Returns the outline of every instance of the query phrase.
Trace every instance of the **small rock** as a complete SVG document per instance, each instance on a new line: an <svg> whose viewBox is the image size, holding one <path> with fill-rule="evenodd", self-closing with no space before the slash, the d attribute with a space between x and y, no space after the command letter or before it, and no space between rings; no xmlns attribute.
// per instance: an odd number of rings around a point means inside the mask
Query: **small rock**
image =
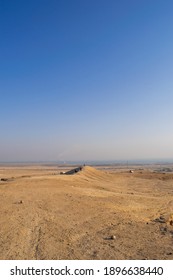
<svg viewBox="0 0 173 280"><path fill-rule="evenodd" d="M167 228L165 227L161 227L160 230L162 232L166 232L167 230Z"/></svg>
<svg viewBox="0 0 173 280"><path fill-rule="evenodd" d="M164 223L166 222L164 217L160 216L161 217L157 218L154 220L155 222Z"/></svg>
<svg viewBox="0 0 173 280"><path fill-rule="evenodd" d="M114 236L113 234L110 239L113 240L117 239L116 238L115 234Z"/></svg>

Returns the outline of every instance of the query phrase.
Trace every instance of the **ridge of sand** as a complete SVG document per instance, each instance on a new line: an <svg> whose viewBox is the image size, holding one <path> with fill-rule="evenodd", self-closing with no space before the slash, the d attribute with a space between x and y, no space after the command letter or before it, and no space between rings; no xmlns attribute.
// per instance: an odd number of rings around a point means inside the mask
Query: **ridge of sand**
<svg viewBox="0 0 173 280"><path fill-rule="evenodd" d="M99 170L93 167L89 166L86 166L82 167L81 173L80 171L78 174L83 175L90 177L96 177L105 176L109 176L110 174L102 170Z"/></svg>

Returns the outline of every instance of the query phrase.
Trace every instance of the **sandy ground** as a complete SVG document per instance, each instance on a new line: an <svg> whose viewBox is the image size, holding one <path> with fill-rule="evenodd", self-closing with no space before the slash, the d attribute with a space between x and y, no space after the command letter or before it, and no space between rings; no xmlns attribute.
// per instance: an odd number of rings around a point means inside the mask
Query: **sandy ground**
<svg viewBox="0 0 173 280"><path fill-rule="evenodd" d="M137 170L132 174L123 170L118 171L100 170L87 166L79 173L72 175L60 175L58 169L54 167L37 166L21 167L6 167L0 166L0 177L9 180L0 182L0 260L13 259L107 259L173 259L173 173L156 173L150 170Z"/></svg>

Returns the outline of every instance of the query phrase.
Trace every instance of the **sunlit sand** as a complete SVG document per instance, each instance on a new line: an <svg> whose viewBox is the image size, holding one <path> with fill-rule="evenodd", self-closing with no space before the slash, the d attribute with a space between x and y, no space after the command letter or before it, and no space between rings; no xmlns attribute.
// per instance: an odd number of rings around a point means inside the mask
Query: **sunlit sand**
<svg viewBox="0 0 173 280"><path fill-rule="evenodd" d="M70 175L61 175L60 171L67 171L71 167L41 166L22 166L6 167L0 166L0 259L126 259L173 259L173 172L154 172L154 169L139 168L132 168L134 172L130 173L130 169L107 168L103 166L99 168L86 166L74 174Z"/></svg>

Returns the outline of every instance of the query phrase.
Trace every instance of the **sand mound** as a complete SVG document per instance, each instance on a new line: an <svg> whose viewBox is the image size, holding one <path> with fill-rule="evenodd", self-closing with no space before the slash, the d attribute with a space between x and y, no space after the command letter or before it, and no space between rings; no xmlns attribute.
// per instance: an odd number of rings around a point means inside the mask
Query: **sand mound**
<svg viewBox="0 0 173 280"><path fill-rule="evenodd" d="M65 172L60 172L61 175L72 175L84 177L84 176L90 178L94 178L101 179L103 176L105 179L105 175L107 178L108 174L106 172L98 170L93 167L89 166L80 166L69 170Z"/></svg>
<svg viewBox="0 0 173 280"><path fill-rule="evenodd" d="M82 168L81 172L80 172L76 175L90 179L105 180L109 178L109 174L106 173L106 172L98 170L96 168L90 166L86 166L82 167Z"/></svg>
<svg viewBox="0 0 173 280"><path fill-rule="evenodd" d="M88 173L92 174L90 173L95 174L100 174L105 172L103 171L97 170L96 168L89 166L83 166L82 171L86 173Z"/></svg>

